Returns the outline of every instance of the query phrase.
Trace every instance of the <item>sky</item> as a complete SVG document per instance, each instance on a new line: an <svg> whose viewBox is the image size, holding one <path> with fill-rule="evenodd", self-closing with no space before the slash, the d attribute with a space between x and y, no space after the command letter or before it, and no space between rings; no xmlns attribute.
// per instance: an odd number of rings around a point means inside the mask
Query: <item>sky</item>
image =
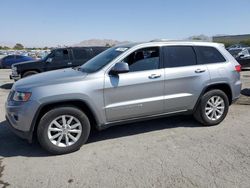
<svg viewBox="0 0 250 188"><path fill-rule="evenodd" d="M250 33L250 0L146 0L9 0L0 2L0 43L10 44L21 43L27 47L38 47L64 45L72 45L88 39L111 39L123 41L144 41L161 38L168 39L183 39L195 35L203 34L210 36L221 34L246 34Z"/></svg>

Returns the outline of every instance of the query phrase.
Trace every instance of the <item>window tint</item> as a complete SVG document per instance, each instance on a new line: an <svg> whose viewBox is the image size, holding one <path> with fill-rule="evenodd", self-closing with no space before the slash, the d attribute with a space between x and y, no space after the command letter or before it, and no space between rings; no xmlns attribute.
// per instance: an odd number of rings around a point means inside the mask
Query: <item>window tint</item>
<svg viewBox="0 0 250 188"><path fill-rule="evenodd" d="M89 48L90 49L86 48L87 49L81 48L75 48L77 49L73 49L73 51L75 59L89 59L91 56L92 52L90 51L93 51Z"/></svg>
<svg viewBox="0 0 250 188"><path fill-rule="evenodd" d="M25 58L25 57L17 55L16 58L16 59L20 59Z"/></svg>
<svg viewBox="0 0 250 188"><path fill-rule="evenodd" d="M95 56L108 49L109 48L103 47L98 47L96 48L92 48L92 50L94 54L94 56Z"/></svg>
<svg viewBox="0 0 250 188"><path fill-rule="evenodd" d="M15 56L14 55L10 55L6 57L5 56L4 60L10 60L15 59Z"/></svg>
<svg viewBox="0 0 250 188"><path fill-rule="evenodd" d="M165 66L168 67L176 67L187 66L196 65L196 58L195 53L192 47L188 46L168 46L164 47L164 54Z"/></svg>
<svg viewBox="0 0 250 188"><path fill-rule="evenodd" d="M159 68L159 48L157 47L153 47L155 48L146 48L138 50L134 52L128 56L123 60L124 62L128 63L130 71L130 72L141 71L157 69Z"/></svg>
<svg viewBox="0 0 250 188"><path fill-rule="evenodd" d="M225 59L217 49L213 47L197 46L199 47L195 47L195 48L197 55L198 64L207 64L223 62L227 61Z"/></svg>
<svg viewBox="0 0 250 188"><path fill-rule="evenodd" d="M60 50L55 50L54 53L54 58L53 59L57 61L64 60L68 60L69 58L68 50L64 49L65 50L61 49L58 49Z"/></svg>

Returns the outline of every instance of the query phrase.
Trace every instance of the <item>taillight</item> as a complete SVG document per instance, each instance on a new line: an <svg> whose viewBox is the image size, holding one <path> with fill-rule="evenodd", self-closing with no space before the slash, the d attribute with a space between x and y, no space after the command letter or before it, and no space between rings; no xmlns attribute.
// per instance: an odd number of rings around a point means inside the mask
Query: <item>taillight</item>
<svg viewBox="0 0 250 188"><path fill-rule="evenodd" d="M241 65L237 65L236 64L235 69L237 72L241 72Z"/></svg>

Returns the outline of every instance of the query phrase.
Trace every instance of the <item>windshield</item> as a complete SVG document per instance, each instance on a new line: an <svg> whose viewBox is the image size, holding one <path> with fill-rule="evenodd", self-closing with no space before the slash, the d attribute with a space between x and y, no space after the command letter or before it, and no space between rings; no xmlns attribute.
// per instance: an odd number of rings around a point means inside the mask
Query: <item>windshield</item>
<svg viewBox="0 0 250 188"><path fill-rule="evenodd" d="M41 59L45 60L49 58L49 57L52 53L53 51L49 53L44 53L42 58Z"/></svg>
<svg viewBox="0 0 250 188"><path fill-rule="evenodd" d="M112 47L114 48L110 48L107 50L98 55L87 62L80 67L80 70L87 73L91 73L95 72L99 70L109 63L114 59L127 50L129 48L121 47Z"/></svg>

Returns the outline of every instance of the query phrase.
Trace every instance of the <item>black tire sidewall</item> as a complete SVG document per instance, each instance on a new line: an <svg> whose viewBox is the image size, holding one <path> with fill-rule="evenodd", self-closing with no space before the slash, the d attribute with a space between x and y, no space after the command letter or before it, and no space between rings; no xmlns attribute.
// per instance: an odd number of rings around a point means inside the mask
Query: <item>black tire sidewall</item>
<svg viewBox="0 0 250 188"><path fill-rule="evenodd" d="M26 77L37 74L39 72L33 71L28 71L22 74L24 75L22 76L23 78Z"/></svg>
<svg viewBox="0 0 250 188"><path fill-rule="evenodd" d="M42 117L38 126L37 133L38 140L41 146L48 151L53 154L63 154L73 152L79 149L87 140L89 136L90 130L90 123L87 116L79 109L75 107L58 107L49 111ZM78 119L81 123L82 127L82 133L78 141L74 144L70 146L66 147L60 147L56 146L52 143L51 142L48 137L48 128L50 124L56 117L60 116L63 115L71 115Z"/></svg>
<svg viewBox="0 0 250 188"><path fill-rule="evenodd" d="M216 125L223 121L226 116L228 112L229 106L229 101L227 96L223 91L219 90L211 90L204 94L201 100L200 107L201 112L201 116L205 124L209 126ZM225 108L224 109L223 115L218 119L214 121L215 120L210 120L206 115L205 111L205 107L207 103L208 100L214 96L220 96L224 101Z"/></svg>

